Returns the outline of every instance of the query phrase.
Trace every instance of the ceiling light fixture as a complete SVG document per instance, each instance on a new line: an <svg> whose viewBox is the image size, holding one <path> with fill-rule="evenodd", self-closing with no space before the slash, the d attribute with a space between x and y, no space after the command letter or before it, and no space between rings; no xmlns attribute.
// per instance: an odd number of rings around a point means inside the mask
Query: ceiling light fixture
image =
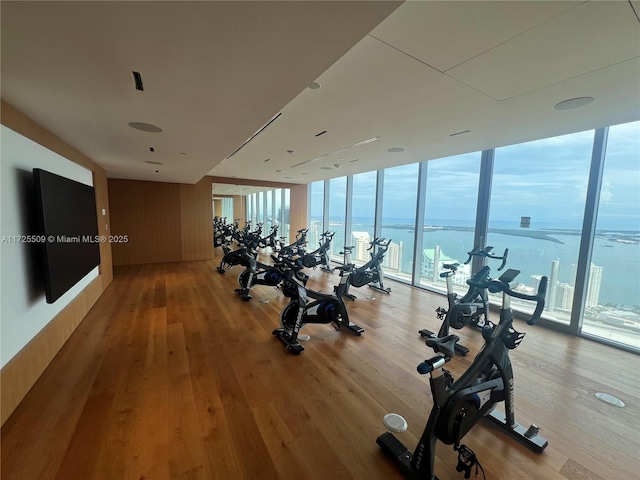
<svg viewBox="0 0 640 480"><path fill-rule="evenodd" d="M320 169L327 170L331 170L331 167L325 166L321 167L320 168Z"/></svg>
<svg viewBox="0 0 640 480"><path fill-rule="evenodd" d="M265 163L270 161L269 157L268 159L265 159L264 161Z"/></svg>
<svg viewBox="0 0 640 480"><path fill-rule="evenodd" d="M393 148L389 148L387 151L391 153L396 153L403 152L404 150L404 148L400 147L391 147Z"/></svg>
<svg viewBox="0 0 640 480"><path fill-rule="evenodd" d="M303 165L317 161L345 151L355 147L361 146L375 141L381 138L381 136L375 136L370 138L343 148L324 154L318 157L313 158L292 166L295 167Z"/></svg>
<svg viewBox="0 0 640 480"><path fill-rule="evenodd" d="M309 87L307 88L312 89L317 89L321 88L321 84L317 82L313 82L307 86Z"/></svg>
<svg viewBox="0 0 640 480"><path fill-rule="evenodd" d="M153 165L165 165L161 162L153 161L145 161L145 163Z"/></svg>
<svg viewBox="0 0 640 480"><path fill-rule="evenodd" d="M450 134L449 136L454 136L470 132L472 130L464 130L466 131L462 131Z"/></svg>
<svg viewBox="0 0 640 480"><path fill-rule="evenodd" d="M351 162L349 163L354 163L359 161L359 159L354 159L349 161Z"/></svg>
<svg viewBox="0 0 640 480"><path fill-rule="evenodd" d="M133 128L142 131L152 133L156 133L163 132L163 129L159 127L152 124L140 122L132 122L128 124L131 128Z"/></svg>
<svg viewBox="0 0 640 480"><path fill-rule="evenodd" d="M558 103L553 107L557 110L568 110L577 108L585 106L593 102L595 97L576 97L578 98L569 99Z"/></svg>

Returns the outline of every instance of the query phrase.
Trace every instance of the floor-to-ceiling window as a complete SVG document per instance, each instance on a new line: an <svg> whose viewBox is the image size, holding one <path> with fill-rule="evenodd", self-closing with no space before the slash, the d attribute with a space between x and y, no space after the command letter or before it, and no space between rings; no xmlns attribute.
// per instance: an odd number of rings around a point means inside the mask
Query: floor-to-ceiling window
<svg viewBox="0 0 640 480"><path fill-rule="evenodd" d="M480 166L480 152L430 161L426 163L426 189L424 211L424 219L420 272L420 284L442 290L444 289L444 279L439 276L443 264L456 262L460 264L458 272L453 278L454 284L464 289L471 272L471 264L464 264L468 257L467 253L473 249Z"/></svg>
<svg viewBox="0 0 640 480"><path fill-rule="evenodd" d="M352 211L351 238L347 239L348 246L354 246L351 261L357 265L361 265L367 262L370 258L368 249L370 241L374 238L375 220L376 198L377 172L373 171L354 175L353 180Z"/></svg>
<svg viewBox="0 0 640 480"><path fill-rule="evenodd" d="M281 236L283 236L285 240L285 244L291 241L292 233L290 227L290 190L288 189L284 189L283 212L283 226L284 228Z"/></svg>
<svg viewBox="0 0 640 480"><path fill-rule="evenodd" d="M320 235L324 230L323 220L324 216L324 181L318 181L310 184L310 216L308 224L308 244L310 248L315 249L318 243Z"/></svg>
<svg viewBox="0 0 640 480"><path fill-rule="evenodd" d="M265 219L265 224L263 230L263 237L269 234L271 227L274 223L274 214L273 207L274 205L273 200L274 190L270 190L265 193L266 206Z"/></svg>
<svg viewBox="0 0 640 480"><path fill-rule="evenodd" d="M330 256L333 260L342 261L342 257L339 253L345 245L346 192L347 182L346 177L333 178L329 182L329 225L327 230L334 233L333 239L330 246ZM313 250L319 247L317 243L309 248Z"/></svg>
<svg viewBox="0 0 640 480"><path fill-rule="evenodd" d="M521 271L518 280L522 289L531 292L536 291L541 276L547 276L549 280L545 310L545 318L569 325L573 298L572 270L577 263L594 135L593 130L574 134L535 141L496 149L492 185L487 242L498 252L509 249L507 266ZM519 302L514 299L513 306L517 307ZM492 270L496 277L500 274Z"/></svg>
<svg viewBox="0 0 640 480"><path fill-rule="evenodd" d="M384 192L382 202L382 215L381 236L391 241L383 263L385 274L404 280L411 280L413 265L413 253L415 230L415 221L417 198L418 176L418 164L414 163L384 170Z"/></svg>
<svg viewBox="0 0 640 480"><path fill-rule="evenodd" d="M276 189L274 192L274 212L275 216L274 221L274 225L278 225L278 232L277 236L284 236L283 229L283 222L282 199L282 189Z"/></svg>
<svg viewBox="0 0 640 480"><path fill-rule="evenodd" d="M640 348L640 121L610 127L608 136L594 243L587 281L587 289L582 328L582 332Z"/></svg>
<svg viewBox="0 0 640 480"><path fill-rule="evenodd" d="M335 210L345 208L347 241L356 247L352 260L360 264L368 260L367 241L377 235L393 240L384 263L385 275L442 292L445 287L437 275L443 262L465 262L468 253L475 245L492 246L494 253L501 254L509 248L507 267L520 270L518 290L528 293L535 292L543 275L549 278L543 324L574 334L583 333L640 351L640 121L630 124L577 133L494 149L354 175L346 179L346 202L333 200L334 193L341 191L343 179L321 181L310 185L310 222L317 222L319 231L336 221ZM474 266L463 266L456 277L458 290L467 290L465 282ZM533 305L513 299L514 310L531 311ZM487 261L494 279L500 275L497 262Z"/></svg>

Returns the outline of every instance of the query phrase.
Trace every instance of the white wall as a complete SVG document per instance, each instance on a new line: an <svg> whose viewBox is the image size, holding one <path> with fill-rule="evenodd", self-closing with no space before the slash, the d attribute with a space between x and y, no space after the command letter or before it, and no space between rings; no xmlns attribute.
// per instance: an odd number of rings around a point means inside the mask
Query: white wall
<svg viewBox="0 0 640 480"><path fill-rule="evenodd" d="M49 150L0 124L0 236L3 240L0 244L0 359L2 368L12 358L94 279L98 276L98 266L53 304L46 304L44 288L43 273L39 271L34 245L22 243L12 243L8 237L33 234L33 213L30 208L33 203L34 196L32 172L33 168L40 168L88 185L94 185L91 171Z"/></svg>

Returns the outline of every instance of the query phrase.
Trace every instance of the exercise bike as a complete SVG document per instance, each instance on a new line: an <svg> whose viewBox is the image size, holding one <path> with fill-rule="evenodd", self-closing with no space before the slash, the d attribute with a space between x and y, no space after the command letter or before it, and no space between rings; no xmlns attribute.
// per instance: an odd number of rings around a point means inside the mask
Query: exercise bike
<svg viewBox="0 0 640 480"><path fill-rule="evenodd" d="M351 275L356 266L351 261L351 254L354 246L345 246L342 253L340 252L344 259L343 264L334 268L339 271L340 281L338 285L334 286L333 290L336 296L340 298L347 298L354 301L358 298L354 295L349 293L349 289L351 285Z"/></svg>
<svg viewBox="0 0 640 480"><path fill-rule="evenodd" d="M291 258L296 255L303 256L305 252L305 247L307 243L306 236L308 232L308 228L306 229L301 229L297 231L295 241L288 245L281 247L278 253L280 257L287 257ZM281 243L284 243L284 238L286 237L281 237Z"/></svg>
<svg viewBox="0 0 640 480"><path fill-rule="evenodd" d="M344 328L359 337L365 330L349 320L348 313L342 299L334 295L322 293L306 288L305 282L295 281L294 271L303 268L288 259L280 257L280 261L287 265L282 285L283 294L292 300L285 306L280 315L280 328L273 330L272 334L281 340L289 352L299 355L304 349L298 340L300 330L306 324L332 324L337 332Z"/></svg>
<svg viewBox="0 0 640 480"><path fill-rule="evenodd" d="M369 250L371 251L371 258L364 266L353 268L349 280L351 285L357 288L367 285L377 290L388 294L391 292L391 288L385 288L383 284L383 279L384 275L382 267L382 261L391 241L383 238L375 238L370 244Z"/></svg>
<svg viewBox="0 0 640 480"><path fill-rule="evenodd" d="M511 285L520 271L508 269L499 279L476 283L468 282L478 289L487 289L493 293L502 292L502 306L500 312L500 322L496 325L488 324L484 326L482 332L485 343L473 362L457 381L443 367L445 363L455 356L454 347L459 338L455 335L427 340L426 344L434 349L437 355L419 364L417 369L420 374L430 373L430 385L434 403L426 426L415 450L411 452L389 431L379 436L376 441L386 455L392 456L407 478L437 480L434 470L435 449L438 440L447 445L453 444L459 455L457 471L465 471L465 478L469 478L473 466L477 464L475 454L459 441L483 416L498 425L502 430L534 451L541 454L549 442L538 434L539 428L535 425L525 428L516 422L514 414L514 377L508 351L517 347L525 335L512 329L513 313L510 306L511 297L534 301L538 304L527 324L533 325L542 313L548 278L542 276L537 295L527 295L513 290ZM391 413L385 422L389 430L404 431L407 423L400 417ZM498 413L494 408L498 402L504 402L505 414ZM396 428L389 419L401 421Z"/></svg>
<svg viewBox="0 0 640 480"><path fill-rule="evenodd" d="M283 263L281 259L272 255L273 265L268 265L258 261L253 254L255 252L247 252L248 256L246 262L247 264L245 270L240 273L238 277L238 284L240 288L234 290L243 301L250 301L252 297L249 292L254 286L259 285L278 287L284 278ZM297 266L293 271L296 278L304 284L308 281L308 276L302 272L301 266Z"/></svg>
<svg viewBox="0 0 640 480"><path fill-rule="evenodd" d="M304 254L302 257L302 264L307 268L314 268L319 265L321 265L321 270L332 274L334 271L330 264L329 251L332 239L335 234L335 232L326 231L321 235L319 248L312 252Z"/></svg>
<svg viewBox="0 0 640 480"><path fill-rule="evenodd" d="M472 278L467 291L460 299L454 291L452 277L456 274L459 264L454 262L453 264L443 264L444 272L440 273L440 278L445 278L447 291L448 310L444 310L441 306L436 309L437 318L443 321L437 334L426 329L418 331L421 336L427 338L446 337L449 333L449 327L460 329L467 324L480 328L488 322L489 302L486 290L477 289L473 284L482 283L489 279L490 270L489 266L484 265ZM505 249L502 256L492 254L493 247L488 246L483 249L476 247L468 253L468 258L463 264L469 264L474 257L483 259L487 258L503 261L497 270L501 271L506 264L509 249ZM468 348L460 344L456 344L455 348L456 354L465 355L469 352Z"/></svg>

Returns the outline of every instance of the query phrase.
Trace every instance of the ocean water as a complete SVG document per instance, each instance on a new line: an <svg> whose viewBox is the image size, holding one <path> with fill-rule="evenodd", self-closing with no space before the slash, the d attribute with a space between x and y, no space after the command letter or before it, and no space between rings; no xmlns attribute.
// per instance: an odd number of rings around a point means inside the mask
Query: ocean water
<svg viewBox="0 0 640 480"><path fill-rule="evenodd" d="M520 229L512 224L492 222L486 244L492 245L496 254L502 254L505 248L509 249L507 267L520 270L519 283L529 284L531 275L543 275L550 276L553 261L559 261L559 283L570 283L573 265L577 264L580 241L579 230L548 231L548 237L555 240L534 238L536 231L546 231L543 229L561 229L563 225L550 225L530 230ZM600 288L599 303L616 305L620 308L629 308L640 304L640 243L625 243L597 237L594 242L591 263L602 267L602 279ZM473 248L473 233L443 228L436 230L428 230L423 233L423 248L432 248L438 244L443 253L461 263L467 260L467 252ZM382 229L382 237L391 238L394 243L402 244L402 272L411 273L414 234L412 226L413 220L397 218L385 220ZM330 222L330 230L336 232L333 243L334 252L339 252L341 247L345 245L343 222L335 220ZM369 219L353 218L352 231L373 231L373 222ZM456 222L441 220L430 225L461 227L472 225L472 222ZM534 236L526 236L492 232L491 228L510 229ZM489 267L498 268L498 262L490 262Z"/></svg>

